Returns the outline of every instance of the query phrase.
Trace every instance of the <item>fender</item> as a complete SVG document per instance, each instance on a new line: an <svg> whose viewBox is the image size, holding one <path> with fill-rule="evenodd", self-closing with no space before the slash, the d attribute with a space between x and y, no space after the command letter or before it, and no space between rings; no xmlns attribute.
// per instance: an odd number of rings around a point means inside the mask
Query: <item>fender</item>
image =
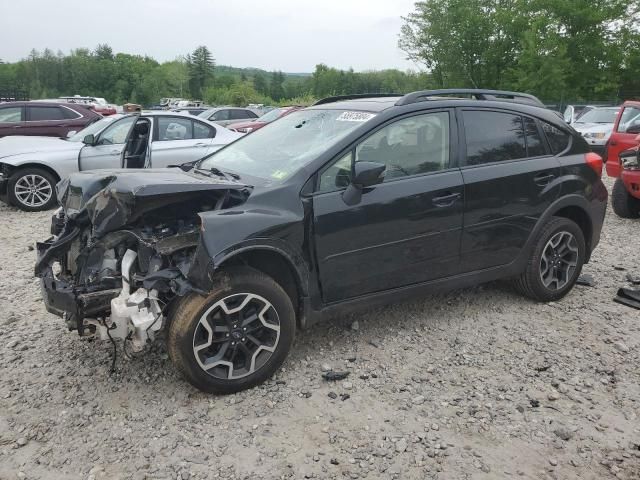
<svg viewBox="0 0 640 480"><path fill-rule="evenodd" d="M303 296L308 296L310 270L309 263L305 258L302 251L305 235L302 216L290 211L259 209L231 209L201 213L202 230L201 244L208 257L208 269L215 271L225 262L237 255L253 250L268 250L281 255L290 265L295 273Z"/></svg>

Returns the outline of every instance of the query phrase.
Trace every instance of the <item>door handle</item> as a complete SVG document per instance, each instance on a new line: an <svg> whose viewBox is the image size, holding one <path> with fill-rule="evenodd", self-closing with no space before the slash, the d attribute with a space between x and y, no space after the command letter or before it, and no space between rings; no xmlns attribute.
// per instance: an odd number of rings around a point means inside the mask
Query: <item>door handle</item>
<svg viewBox="0 0 640 480"><path fill-rule="evenodd" d="M539 186L545 186L549 184L555 177L553 174L547 173L542 173L534 177L534 182Z"/></svg>
<svg viewBox="0 0 640 480"><path fill-rule="evenodd" d="M208 145L205 143L199 143L195 144L195 147L205 147Z"/></svg>
<svg viewBox="0 0 640 480"><path fill-rule="evenodd" d="M452 205L461 197L461 193L449 193L443 196L432 198L432 203L437 207L447 207Z"/></svg>
<svg viewBox="0 0 640 480"><path fill-rule="evenodd" d="M13 127L14 129L23 128L22 125L14 125Z"/></svg>
<svg viewBox="0 0 640 480"><path fill-rule="evenodd" d="M113 155L118 155L122 152L119 150L112 150L110 153Z"/></svg>

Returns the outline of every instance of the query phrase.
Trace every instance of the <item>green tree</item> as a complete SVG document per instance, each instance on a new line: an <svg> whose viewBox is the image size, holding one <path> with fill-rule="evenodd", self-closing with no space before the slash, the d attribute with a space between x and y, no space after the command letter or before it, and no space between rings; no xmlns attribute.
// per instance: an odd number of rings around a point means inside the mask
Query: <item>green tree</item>
<svg viewBox="0 0 640 480"><path fill-rule="evenodd" d="M202 98L205 87L209 85L213 81L215 65L215 61L209 49L205 46L199 46L188 56L187 63L189 72L190 84L190 92L193 97Z"/></svg>

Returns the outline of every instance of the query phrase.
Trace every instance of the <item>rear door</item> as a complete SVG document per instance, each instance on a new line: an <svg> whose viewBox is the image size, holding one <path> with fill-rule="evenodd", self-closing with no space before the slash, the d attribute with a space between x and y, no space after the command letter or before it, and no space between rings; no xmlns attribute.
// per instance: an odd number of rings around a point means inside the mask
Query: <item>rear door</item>
<svg viewBox="0 0 640 480"><path fill-rule="evenodd" d="M640 125L640 103L628 103L623 106L616 120L613 131L607 144L606 170L608 175L612 177L620 177L621 170L619 154L623 151L637 145L635 139L638 135L637 130ZM628 132L629 129L634 130L635 133Z"/></svg>
<svg viewBox="0 0 640 480"><path fill-rule="evenodd" d="M121 167L121 156L125 146L128 137L138 117L137 115L129 115L113 122L97 136L94 145L85 145L81 150L79 154L79 170L83 171L87 170L102 169L116 169Z"/></svg>
<svg viewBox="0 0 640 480"><path fill-rule="evenodd" d="M18 105L0 105L0 137L12 135L24 135L25 117L25 110L24 106Z"/></svg>
<svg viewBox="0 0 640 480"><path fill-rule="evenodd" d="M32 104L26 106L26 127L23 134L28 135L54 136L61 137L65 137L69 121L66 117L61 106L53 106Z"/></svg>
<svg viewBox="0 0 640 480"><path fill-rule="evenodd" d="M329 303L374 292L387 290L453 275L459 271L459 251L463 208L463 188L461 172L451 163L455 156L455 125L451 111L445 110L414 115L390 122L359 143L319 173L318 187L313 197L314 224L313 229L323 300ZM355 205L347 205L342 196L348 183L353 159L381 163L387 166L384 182L364 191L360 202Z"/></svg>
<svg viewBox="0 0 640 480"><path fill-rule="evenodd" d="M459 124L464 134L462 165L461 169L465 186L464 226L462 235L461 262L465 271L474 271L507 264L514 260L525 244L538 219L546 209L560 195L560 188L554 181L561 174L559 161L552 155L544 138L541 125L536 119L506 110L494 110L475 108L460 108L458 113Z"/></svg>
<svg viewBox="0 0 640 480"><path fill-rule="evenodd" d="M162 168L171 165L177 165L197 160L205 156L212 147L216 132L215 128L203 122L186 117L159 116L155 117L151 147L151 167L156 168Z"/></svg>

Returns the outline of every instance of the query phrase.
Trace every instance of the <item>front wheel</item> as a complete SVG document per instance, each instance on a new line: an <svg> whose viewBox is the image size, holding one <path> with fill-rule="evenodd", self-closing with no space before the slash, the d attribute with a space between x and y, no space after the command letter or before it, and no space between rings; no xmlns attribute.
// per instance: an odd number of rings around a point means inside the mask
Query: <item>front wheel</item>
<svg viewBox="0 0 640 480"><path fill-rule="evenodd" d="M55 188L56 180L53 175L45 170L37 168L25 168L16 171L9 179L8 186L8 192L9 203L24 211L28 211L32 212L50 209L56 204Z"/></svg>
<svg viewBox="0 0 640 480"><path fill-rule="evenodd" d="M231 269L218 275L217 285L207 297L194 294L185 297L175 309L167 337L169 355L178 369L192 385L205 392L227 394L253 387L268 379L283 363L293 343L296 325L294 309L291 300L282 288L270 277L258 271L246 267Z"/></svg>
<svg viewBox="0 0 640 480"><path fill-rule="evenodd" d="M573 287L581 271L586 255L586 249L584 235L579 226L570 219L558 217L553 217L542 229L537 236L524 272L515 281L515 287L523 294L535 300L545 302L558 300L566 295Z"/></svg>
<svg viewBox="0 0 640 480"><path fill-rule="evenodd" d="M616 214L622 218L626 218L631 219L640 218L640 200L632 196L627 190L622 179L618 178L615 182L612 190L611 197L612 208Z"/></svg>

